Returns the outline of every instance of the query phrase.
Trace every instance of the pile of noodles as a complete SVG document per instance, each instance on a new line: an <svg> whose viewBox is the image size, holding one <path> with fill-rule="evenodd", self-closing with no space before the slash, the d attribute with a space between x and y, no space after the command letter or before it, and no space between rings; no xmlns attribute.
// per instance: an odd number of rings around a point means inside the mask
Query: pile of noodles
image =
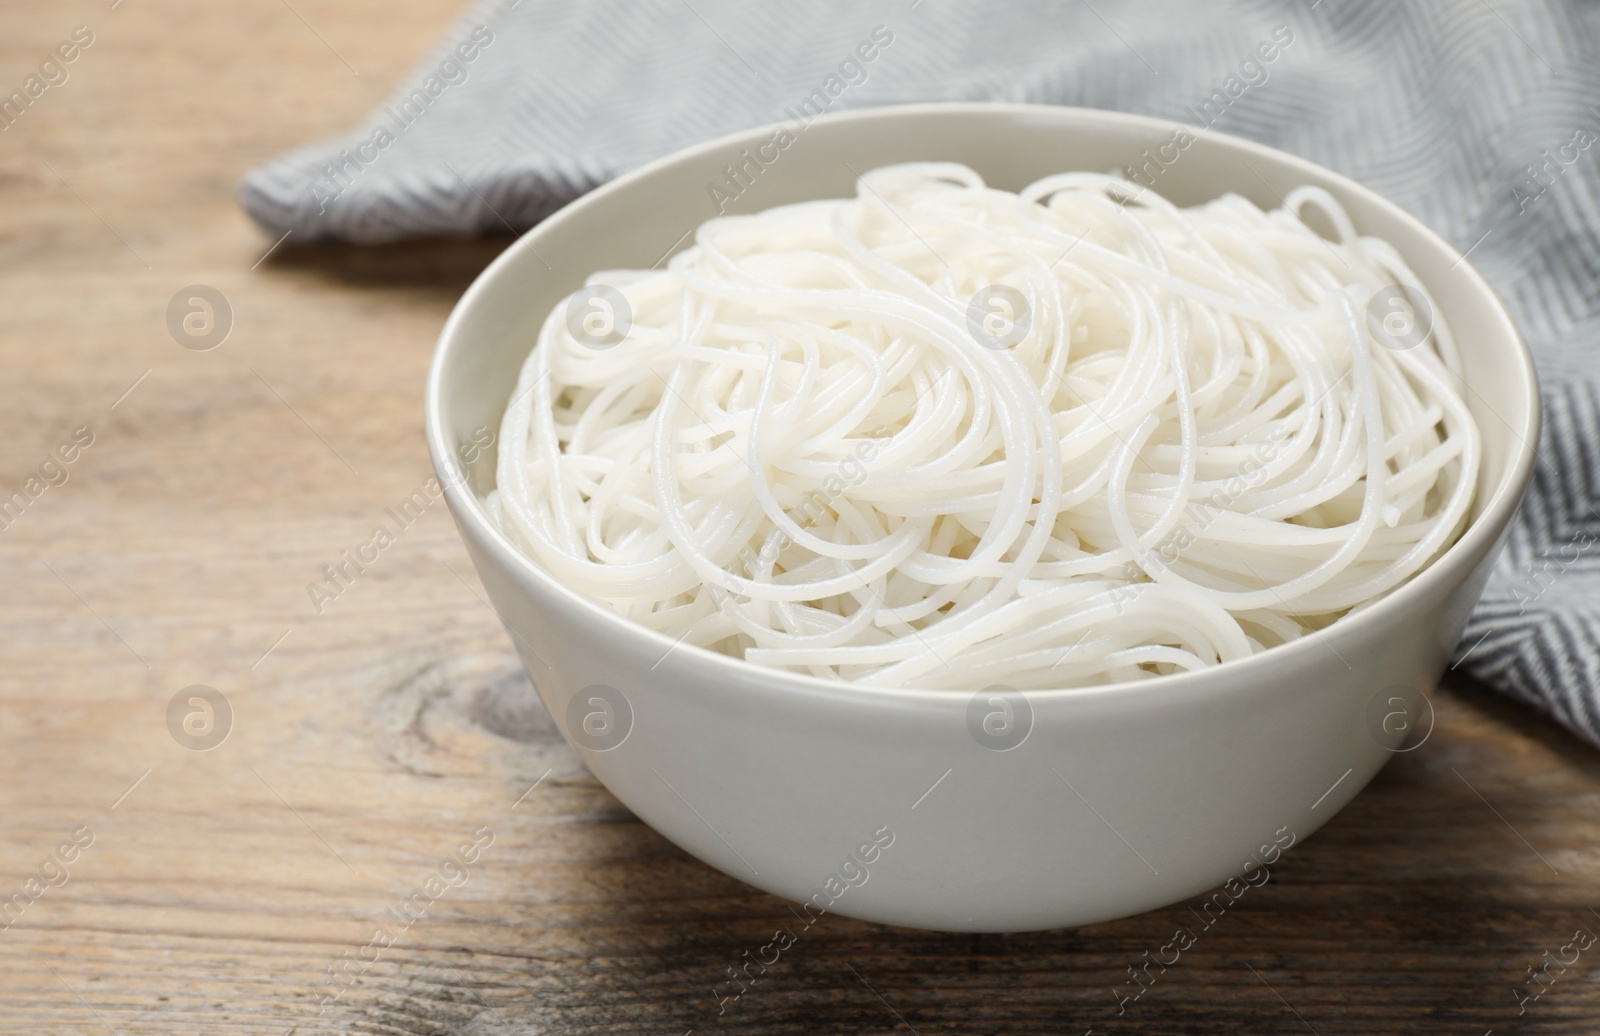
<svg viewBox="0 0 1600 1036"><path fill-rule="evenodd" d="M1235 195L1184 210L1124 180L1090 174L1052 175L1017 194L990 188L962 165L916 164L879 168L860 179L856 196L709 220L662 271L605 272L549 314L504 416L491 510L504 533L564 584L667 636L769 666L872 685L947 688L1079 686L1200 669L1308 635L1403 583L1455 540L1466 522L1480 464L1480 436L1462 400L1456 347L1438 311L1419 304L1409 340L1368 319L1369 300L1395 285L1428 297L1391 245L1360 235L1326 191L1301 187L1270 213ZM1315 234L1301 213L1338 235Z"/></svg>

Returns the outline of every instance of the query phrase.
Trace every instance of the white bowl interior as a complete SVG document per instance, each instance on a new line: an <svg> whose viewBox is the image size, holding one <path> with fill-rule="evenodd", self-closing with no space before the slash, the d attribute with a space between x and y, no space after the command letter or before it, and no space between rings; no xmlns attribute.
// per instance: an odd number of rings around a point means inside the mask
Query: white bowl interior
<svg viewBox="0 0 1600 1036"><path fill-rule="evenodd" d="M508 249L463 298L446 329L430 381L429 439L437 462L484 427L496 432L520 369L549 310L598 270L653 267L691 243L694 227L718 214L708 185L724 182L724 169L773 135L769 127L728 137L658 161L601 188L550 218ZM1309 183L1326 188L1347 209L1358 231L1383 237L1398 249L1432 292L1457 335L1466 368L1468 403L1484 433L1484 460L1468 538L1484 535L1481 518L1513 510L1531 460L1526 447L1537 435L1538 400L1531 362L1504 310L1471 265L1414 218L1357 184L1303 160L1238 138L1202 132L1155 181L1155 189L1177 205L1194 205L1234 192L1263 207L1276 207L1292 188ZM793 131L795 139L725 211L738 214L806 200L853 196L857 174L882 165L910 161L954 161L973 167L992 186L1015 190L1054 172L1083 170L1103 172L1138 164L1172 139L1176 124L1121 113L1027 105L935 104L887 108L828 117ZM494 483L496 452L492 447L466 466L465 520L481 522L499 539L479 501ZM478 295L516 293L516 306L482 305Z"/></svg>

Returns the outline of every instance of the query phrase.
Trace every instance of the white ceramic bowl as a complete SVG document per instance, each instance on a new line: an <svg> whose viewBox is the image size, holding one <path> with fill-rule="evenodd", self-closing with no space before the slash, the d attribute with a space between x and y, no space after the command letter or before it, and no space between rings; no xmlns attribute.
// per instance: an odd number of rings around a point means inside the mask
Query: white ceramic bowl
<svg viewBox="0 0 1600 1036"><path fill-rule="evenodd" d="M1345 206L1359 230L1391 241L1430 288L1457 335L1486 452L1471 527L1440 559L1390 596L1311 637L1206 671L1102 688L1027 693L1033 728L1020 747L994 752L969 735L969 693L861 688L761 668L636 627L557 582L498 532L480 502L495 478L492 448L461 468L480 429L496 432L518 372L548 311L596 270L654 265L715 211L708 186L774 134L768 126L695 147L630 173L571 204L516 241L468 289L443 330L426 389L426 439L469 553L545 705L593 772L626 806L673 842L717 869L772 893L862 919L940 930L1015 931L1083 924L1157 908L1274 864L1283 843L1305 838L1353 798L1430 711L1421 695L1435 684L1479 594L1530 474L1540 408L1532 363L1509 317L1477 272L1429 229L1369 190L1308 162L1246 141L1205 132L1157 176L1160 193L1185 206L1235 191L1268 208L1297 184L1320 184ZM1015 190L1048 173L1130 166L1172 139L1174 124L1111 112L1019 105L930 104L827 116L800 130L728 211L853 195L856 172L907 160L951 160L972 166L992 185Z"/></svg>

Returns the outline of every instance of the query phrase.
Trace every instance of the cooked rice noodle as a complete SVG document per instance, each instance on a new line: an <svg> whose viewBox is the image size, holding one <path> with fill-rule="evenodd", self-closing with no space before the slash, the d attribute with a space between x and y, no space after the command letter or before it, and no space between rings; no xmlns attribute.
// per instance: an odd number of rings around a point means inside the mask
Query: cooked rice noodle
<svg viewBox="0 0 1600 1036"><path fill-rule="evenodd" d="M1480 437L1460 394L1459 356L1438 309L1424 341L1397 349L1365 315L1373 294L1396 283L1429 297L1391 245L1361 235L1326 191L1302 186L1270 213L1233 194L1186 210L1121 179L1081 172L1047 177L1017 194L987 187L965 166L926 163L879 168L860 179L856 196L709 220L663 271L605 271L590 280L622 292L632 319L620 344L599 347L573 336L564 301L546 319L504 416L491 512L506 535L564 584L669 637L770 666L868 685L976 689L1001 684L1024 690L1098 684L1205 668L1310 634L1406 581L1453 542L1466 523L1480 465ZM994 302L996 285L1020 294L1024 307ZM1314 233L1301 214L1337 236Z"/></svg>

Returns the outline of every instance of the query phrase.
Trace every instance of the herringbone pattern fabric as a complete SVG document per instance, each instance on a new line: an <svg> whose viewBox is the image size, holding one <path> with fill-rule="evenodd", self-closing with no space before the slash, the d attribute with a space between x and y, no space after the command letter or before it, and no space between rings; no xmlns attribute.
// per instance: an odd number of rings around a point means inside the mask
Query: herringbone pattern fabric
<svg viewBox="0 0 1600 1036"><path fill-rule="evenodd" d="M240 188L245 208L274 234L368 242L530 225L566 201L621 172L695 141L781 118L881 26L893 37L832 102L832 110L919 100L998 100L1081 105L1139 112L1192 123L1202 101L1234 76L1244 87L1214 121L1214 129L1260 140L1344 172L1400 203L1469 255L1509 303L1535 352L1547 389L1548 415L1537 482L1458 656L1460 667L1549 712L1600 745L1600 373L1593 351L1600 337L1600 147L1576 142L1600 139L1600 5L1572 0L1360 0L1083 3L832 0L760 4L721 0L487 0L475 5L379 111L345 137L293 151L249 173ZM1240 64L1281 25L1294 39L1260 74Z"/></svg>

